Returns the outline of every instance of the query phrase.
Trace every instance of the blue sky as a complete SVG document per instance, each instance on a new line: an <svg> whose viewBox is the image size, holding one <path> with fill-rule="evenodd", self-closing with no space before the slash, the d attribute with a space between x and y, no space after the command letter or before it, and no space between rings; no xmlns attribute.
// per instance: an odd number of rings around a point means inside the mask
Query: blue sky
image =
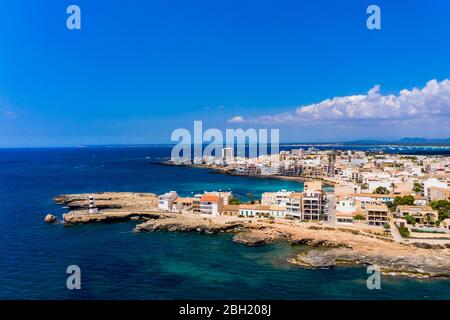
<svg viewBox="0 0 450 320"><path fill-rule="evenodd" d="M406 136L449 137L450 84L446 81L450 76L450 2L437 0L379 1L217 0L88 1L84 0L58 1L7 0L2 2L0 14L0 146L56 146L119 143L168 143L175 128L193 128L193 120L202 120L204 128L280 128L281 141L332 141L377 138L398 138ZM72 3L81 7L82 29L70 31L66 27L66 9ZM366 9L372 3L381 7L382 30L366 29Z"/></svg>

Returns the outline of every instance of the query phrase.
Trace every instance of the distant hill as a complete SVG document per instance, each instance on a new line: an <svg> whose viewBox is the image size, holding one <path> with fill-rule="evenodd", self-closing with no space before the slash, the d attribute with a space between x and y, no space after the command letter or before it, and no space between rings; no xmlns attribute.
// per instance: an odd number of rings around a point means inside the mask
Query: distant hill
<svg viewBox="0 0 450 320"><path fill-rule="evenodd" d="M420 138L416 137L414 138L406 137L408 138L403 138L399 141L405 143L450 143L450 138L436 139L432 139Z"/></svg>
<svg viewBox="0 0 450 320"><path fill-rule="evenodd" d="M390 144L398 144L403 145L401 144L409 145L413 144L420 145L428 144L433 145L450 145L450 137L448 138L430 139L426 138L414 137L406 137L398 140L359 140L347 142L344 144L360 144L367 145Z"/></svg>

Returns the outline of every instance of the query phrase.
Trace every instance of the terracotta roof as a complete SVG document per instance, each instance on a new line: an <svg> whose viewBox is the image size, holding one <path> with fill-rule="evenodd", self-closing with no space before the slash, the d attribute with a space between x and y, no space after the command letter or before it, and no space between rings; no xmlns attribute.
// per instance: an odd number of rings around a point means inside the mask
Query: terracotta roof
<svg viewBox="0 0 450 320"><path fill-rule="evenodd" d="M238 205L224 205L223 207L223 211L239 211L240 206Z"/></svg>
<svg viewBox="0 0 450 320"><path fill-rule="evenodd" d="M394 198L398 196L402 196L399 194L383 194L361 193L354 193L349 195L349 196L356 197L364 197L381 198Z"/></svg>
<svg viewBox="0 0 450 320"><path fill-rule="evenodd" d="M356 215L356 212L349 212L339 211L335 211L335 215L341 217L352 217Z"/></svg>
<svg viewBox="0 0 450 320"><path fill-rule="evenodd" d="M173 202L176 203L191 203L193 202L193 198L185 197L186 198L179 197Z"/></svg>
<svg viewBox="0 0 450 320"><path fill-rule="evenodd" d="M388 207L384 205L366 205L365 208L366 210L375 211L388 211Z"/></svg>
<svg viewBox="0 0 450 320"><path fill-rule="evenodd" d="M253 204L244 204L239 206L239 209L258 210L270 210L270 207L272 207L267 205Z"/></svg>
<svg viewBox="0 0 450 320"><path fill-rule="evenodd" d="M220 198L219 196L211 194L207 194L203 195L203 196L200 201L203 202L219 202Z"/></svg>
<svg viewBox="0 0 450 320"><path fill-rule="evenodd" d="M281 206L270 206L270 210L277 211L285 211L286 209L285 207Z"/></svg>
<svg viewBox="0 0 450 320"><path fill-rule="evenodd" d="M431 206L417 206L403 205L399 205L396 207L400 210L420 211L434 211Z"/></svg>
<svg viewBox="0 0 450 320"><path fill-rule="evenodd" d="M289 196L292 198L301 198L303 197L303 193L299 193L295 192L297 193L293 193Z"/></svg>

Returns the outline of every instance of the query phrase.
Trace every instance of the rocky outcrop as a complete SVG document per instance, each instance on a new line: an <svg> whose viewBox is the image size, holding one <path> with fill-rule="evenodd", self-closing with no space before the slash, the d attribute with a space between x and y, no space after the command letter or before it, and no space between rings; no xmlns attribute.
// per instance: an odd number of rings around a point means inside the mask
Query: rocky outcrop
<svg viewBox="0 0 450 320"><path fill-rule="evenodd" d="M239 243L251 246L263 245L271 243L275 241L283 240L287 240L289 236L285 234L268 229L264 229L254 230L250 229L236 234L233 238L233 241Z"/></svg>
<svg viewBox="0 0 450 320"><path fill-rule="evenodd" d="M150 193L114 192L99 192L92 194L94 201L94 206L97 211L96 213L89 213L89 198L91 194L67 194L56 196L53 200L59 204L66 205L70 209L69 213L63 215L64 224L72 224L132 220L155 219L173 215L173 213L168 213L157 211L158 200L157 195Z"/></svg>
<svg viewBox="0 0 450 320"><path fill-rule="evenodd" d="M347 248L351 248L351 245L344 243L340 243L333 241L325 240L321 240L309 238L303 238L301 239L294 239L290 241L291 246L292 245L307 245L313 247L323 247L340 248L342 247Z"/></svg>
<svg viewBox="0 0 450 320"><path fill-rule="evenodd" d="M95 207L100 210L113 209L134 209L141 210L145 208L148 209L156 209L157 205L157 195L150 193L115 192L100 192L92 194L94 199ZM89 208L89 198L90 194L66 194L53 197L56 203L68 206L72 210L84 210Z"/></svg>
<svg viewBox="0 0 450 320"><path fill-rule="evenodd" d="M427 249L442 249L446 248L448 244L444 245L434 244L425 243L421 242L416 242L412 243L412 245L418 248Z"/></svg>
<svg viewBox="0 0 450 320"><path fill-rule="evenodd" d="M136 226L134 231L140 232L163 231L194 232L207 233L205 234L212 233L235 232L244 229L244 224L238 221L234 222L233 221L226 223L215 223L210 219L192 215L193 216L180 215L172 217L168 217L164 219L150 220Z"/></svg>
<svg viewBox="0 0 450 320"><path fill-rule="evenodd" d="M97 213L93 213L91 214L86 211L79 211L70 212L63 215L63 219L65 224L76 224L97 223L101 223L117 221L135 220L152 219L158 219L162 217L165 217L170 214L159 212L149 212L127 211L104 211Z"/></svg>
<svg viewBox="0 0 450 320"><path fill-rule="evenodd" d="M400 275L426 278L435 277L450 277L450 265L446 263L437 255L426 256L410 255L405 256L391 255L386 255L381 252L377 254L363 254L348 248L334 248L325 250L312 249L289 260L292 263L303 267L312 268L327 268L349 264L355 264L374 265L378 266L383 274L394 275Z"/></svg>
<svg viewBox="0 0 450 320"><path fill-rule="evenodd" d="M51 214L47 214L44 219L45 222L48 223L52 223L56 222L56 216L55 216Z"/></svg>
<svg viewBox="0 0 450 320"><path fill-rule="evenodd" d="M356 226L340 227L311 223L301 223L284 219L244 218L225 216L208 216L190 213L175 213L158 211L155 207L155 194L118 193L96 193L94 196L96 208L102 208L96 213L88 213L88 194L76 195L64 195L54 198L57 202L69 206L70 212L63 215L64 224L76 224L130 220L142 221L133 229L137 232L168 231L209 233L234 233L233 241L252 246L262 245L281 240L286 241L293 245L305 245L305 251L289 261L302 267L316 268L328 268L345 264L365 264L378 265L384 273L422 277L450 277L450 255L449 244L441 245L418 243L396 243L386 234L373 228ZM57 219L49 214L45 220L50 223Z"/></svg>

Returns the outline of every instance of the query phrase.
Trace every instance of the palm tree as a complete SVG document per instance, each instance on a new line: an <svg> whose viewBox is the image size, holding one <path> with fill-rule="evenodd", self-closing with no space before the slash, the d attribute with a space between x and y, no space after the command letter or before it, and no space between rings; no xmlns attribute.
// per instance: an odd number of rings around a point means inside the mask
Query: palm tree
<svg viewBox="0 0 450 320"><path fill-rule="evenodd" d="M430 214L426 215L426 220L428 227L430 225L432 220L430 215L428 215Z"/></svg>
<svg viewBox="0 0 450 320"><path fill-rule="evenodd" d="M253 193L249 192L247 195L247 196L250 200L250 203L253 204L254 204L255 200L254 202L254 197Z"/></svg>

